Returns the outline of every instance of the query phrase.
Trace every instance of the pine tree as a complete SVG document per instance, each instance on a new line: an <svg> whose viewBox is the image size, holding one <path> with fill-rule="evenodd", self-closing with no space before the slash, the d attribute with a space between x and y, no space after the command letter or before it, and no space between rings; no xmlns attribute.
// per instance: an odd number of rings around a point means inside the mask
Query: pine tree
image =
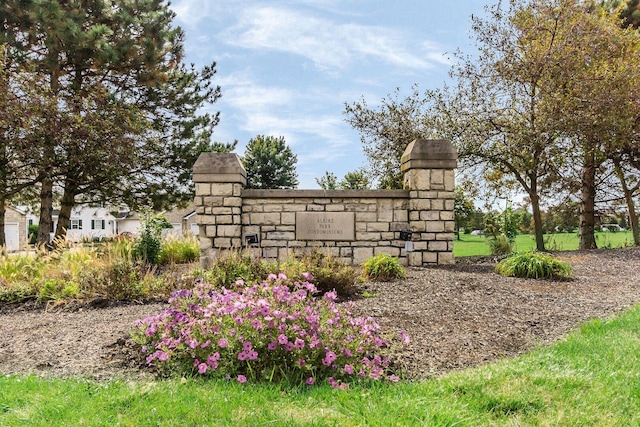
<svg viewBox="0 0 640 427"><path fill-rule="evenodd" d="M292 150L286 145L283 137L277 137L259 135L250 140L246 148L245 154L242 160L247 173L247 188L264 189L289 189L297 187L298 183L296 168L297 156L293 154Z"/></svg>

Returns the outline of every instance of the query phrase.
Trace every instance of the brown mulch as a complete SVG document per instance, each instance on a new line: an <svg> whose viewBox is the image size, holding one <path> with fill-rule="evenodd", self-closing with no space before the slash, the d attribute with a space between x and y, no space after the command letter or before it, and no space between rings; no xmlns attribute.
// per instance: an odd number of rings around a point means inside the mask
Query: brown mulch
<svg viewBox="0 0 640 427"><path fill-rule="evenodd" d="M459 259L454 266L430 268L410 268L406 280L382 283L367 283L367 292L377 296L357 299L356 305L357 314L376 317L384 328L405 329L412 342L398 354L396 361L410 378L423 378L520 354L540 344L547 344L560 339L579 324L591 318L609 318L640 301L640 248L557 253L559 257L570 263L574 271L572 281L555 281L506 278L492 272L496 261L488 257ZM58 377L79 376L97 379L146 377L152 375L142 367L139 351L128 335L136 319L155 314L167 306L163 303L118 303L107 301L95 301L90 304L69 304L62 307L32 303L0 305L0 374L30 373Z"/></svg>

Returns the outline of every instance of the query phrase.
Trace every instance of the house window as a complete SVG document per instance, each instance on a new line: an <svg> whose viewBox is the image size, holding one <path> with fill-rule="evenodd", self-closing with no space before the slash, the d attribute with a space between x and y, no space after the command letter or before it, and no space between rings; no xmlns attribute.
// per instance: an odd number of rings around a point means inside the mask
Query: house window
<svg viewBox="0 0 640 427"><path fill-rule="evenodd" d="M28 222L28 227L31 227L33 224L33 219L29 219Z"/></svg>
<svg viewBox="0 0 640 427"><path fill-rule="evenodd" d="M80 219L71 219L70 222L70 229L77 230L81 230L82 228L82 220Z"/></svg>
<svg viewBox="0 0 640 427"><path fill-rule="evenodd" d="M91 229L94 230L104 230L105 228L105 220L103 219L101 220L91 220Z"/></svg>

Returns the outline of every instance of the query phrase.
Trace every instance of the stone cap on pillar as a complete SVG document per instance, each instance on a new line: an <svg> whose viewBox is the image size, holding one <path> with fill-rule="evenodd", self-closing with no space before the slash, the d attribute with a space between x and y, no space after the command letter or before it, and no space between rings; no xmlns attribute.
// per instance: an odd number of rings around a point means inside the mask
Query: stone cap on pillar
<svg viewBox="0 0 640 427"><path fill-rule="evenodd" d="M243 166L238 155L233 153L202 152L193 166L193 181L200 183L214 182L223 183L239 183L246 186L246 171Z"/></svg>
<svg viewBox="0 0 640 427"><path fill-rule="evenodd" d="M451 142L447 140L416 139L409 144L402 155L401 162L401 171L404 172L411 169L455 169L457 165L457 151Z"/></svg>

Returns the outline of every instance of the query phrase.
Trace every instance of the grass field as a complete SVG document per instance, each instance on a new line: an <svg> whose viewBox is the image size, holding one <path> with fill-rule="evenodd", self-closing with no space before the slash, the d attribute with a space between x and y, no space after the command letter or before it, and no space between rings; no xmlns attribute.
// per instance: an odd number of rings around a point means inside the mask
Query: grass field
<svg viewBox="0 0 640 427"><path fill-rule="evenodd" d="M474 236L467 234L460 234L461 240L454 240L454 255L458 257L484 255L491 255L488 239L484 236ZM558 233L545 235L545 243L546 249L556 251L577 250L579 241L577 233ZM632 245L633 241L631 231L625 232L596 232L596 241L599 248L612 248ZM535 249L535 238L532 234L516 235L514 251L526 251Z"/></svg>
<svg viewBox="0 0 640 427"><path fill-rule="evenodd" d="M297 426L494 426L513 425L596 426L640 426L640 305L618 318L608 321L593 320L585 324L563 341L546 348L541 348L517 358L451 374L434 380L353 386L347 390L335 390L326 385L307 387L280 385L255 385L187 379L148 381L120 380L100 383L79 379L43 379L35 377L0 376L0 426L175 426L227 426L250 425Z"/></svg>

